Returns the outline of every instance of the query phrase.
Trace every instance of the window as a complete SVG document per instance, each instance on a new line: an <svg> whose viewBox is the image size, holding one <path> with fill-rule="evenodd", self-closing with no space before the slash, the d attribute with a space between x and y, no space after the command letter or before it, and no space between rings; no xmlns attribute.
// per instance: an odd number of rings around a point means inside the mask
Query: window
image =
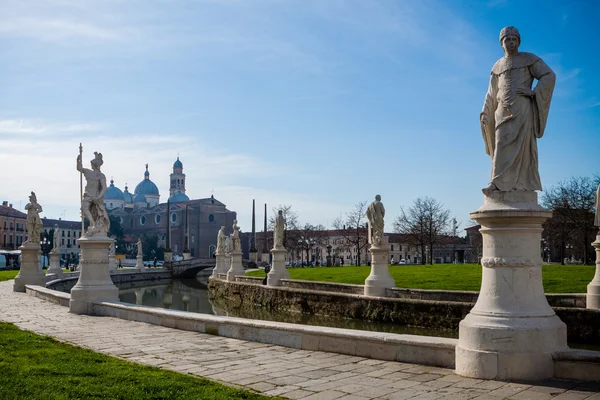
<svg viewBox="0 0 600 400"><path fill-rule="evenodd" d="M60 239L62 240L61 244L64 245L65 243L65 242L64 238Z"/></svg>
<svg viewBox="0 0 600 400"><path fill-rule="evenodd" d="M64 230L60 233L62 233L62 237L65 237L65 231Z"/></svg>
<svg viewBox="0 0 600 400"><path fill-rule="evenodd" d="M171 222L174 223L176 222L177 218L176 214L174 213L172 213L171 216Z"/></svg>
<svg viewBox="0 0 600 400"><path fill-rule="evenodd" d="M145 225L146 221L146 217L142 215L140 218L140 223L141 225Z"/></svg>
<svg viewBox="0 0 600 400"><path fill-rule="evenodd" d="M67 245L70 246L71 245L71 241L69 238L67 241Z"/></svg>
<svg viewBox="0 0 600 400"><path fill-rule="evenodd" d="M392 243L391 247L391 251L394 251L394 246Z"/></svg>
<svg viewBox="0 0 600 400"><path fill-rule="evenodd" d="M124 222L123 218L120 216L119 215L119 220L120 224L123 224Z"/></svg>
<svg viewBox="0 0 600 400"><path fill-rule="evenodd" d="M212 222L210 223L214 222L215 219L214 215L210 214L209 217L209 222Z"/></svg>
<svg viewBox="0 0 600 400"><path fill-rule="evenodd" d="M160 214L156 214L155 217L155 223L158 224L160 223L161 219L161 218Z"/></svg>
<svg viewBox="0 0 600 400"><path fill-rule="evenodd" d="M67 234L68 237L71 237L71 231L68 231Z"/></svg>

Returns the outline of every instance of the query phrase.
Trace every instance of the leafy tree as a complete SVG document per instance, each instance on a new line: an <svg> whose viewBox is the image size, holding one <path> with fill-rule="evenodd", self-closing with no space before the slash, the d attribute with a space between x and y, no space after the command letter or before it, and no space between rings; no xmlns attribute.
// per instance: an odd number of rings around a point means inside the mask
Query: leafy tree
<svg viewBox="0 0 600 400"><path fill-rule="evenodd" d="M333 221L333 225L340 235L350 243L357 251L356 266L361 265L361 259L362 251L368 244L367 230L366 226L367 222L366 216L367 202L363 201L355 204L354 209L346 214L344 220L340 216Z"/></svg>
<svg viewBox="0 0 600 400"><path fill-rule="evenodd" d="M412 206L407 210L401 207L401 213L394 222L394 228L395 232L407 235L408 240L412 245L416 246L421 256L421 264L426 264L426 258L429 258L429 263L433 265L433 248L437 245L441 243L442 238L448 234L448 227L450 216L450 211L444 208L442 204L430 197L426 197L416 199ZM427 247L429 251L429 257L425 256Z"/></svg>
<svg viewBox="0 0 600 400"><path fill-rule="evenodd" d="M118 217L113 216L109 216L110 224L110 230L109 228L108 236L115 239L115 245L116 247L115 252L118 254L126 254L126 244L124 238L124 230L122 226Z"/></svg>
<svg viewBox="0 0 600 400"><path fill-rule="evenodd" d="M164 248L158 246L159 239L159 235L149 234L143 234L141 237L142 247L144 260L148 260L152 261L155 257L160 260L164 260Z"/></svg>

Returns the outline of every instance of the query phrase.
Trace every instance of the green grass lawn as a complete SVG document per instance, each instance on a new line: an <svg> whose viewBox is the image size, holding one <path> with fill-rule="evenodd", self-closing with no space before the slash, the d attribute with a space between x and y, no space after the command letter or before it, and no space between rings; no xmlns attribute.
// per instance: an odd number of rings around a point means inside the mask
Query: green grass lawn
<svg viewBox="0 0 600 400"><path fill-rule="evenodd" d="M252 393L231 388L209 380L128 362L80 348L58 342L51 338L20 330L12 324L0 323L0 399L41 399L45 400L72 399L163 399L167 400L184 399L246 399L250 400L267 399L267 397Z"/></svg>
<svg viewBox="0 0 600 400"><path fill-rule="evenodd" d="M0 271L0 281L4 281L12 279L14 279L14 277L20 272L17 270L2 270L4 271Z"/></svg>
<svg viewBox="0 0 600 400"><path fill-rule="evenodd" d="M449 264L436 264L434 265L404 265L390 266L390 272L395 281L397 287L408 288L479 291L481 282L481 266L476 264L465 264L461 265ZM566 266L554 265L544 265L543 270L543 282L546 293L585 293L587 286L594 276L595 266L570 265ZM370 266L345 266L341 267L288 268L292 279L355 284L363 284L370 272ZM248 272L248 276L265 276L263 271Z"/></svg>

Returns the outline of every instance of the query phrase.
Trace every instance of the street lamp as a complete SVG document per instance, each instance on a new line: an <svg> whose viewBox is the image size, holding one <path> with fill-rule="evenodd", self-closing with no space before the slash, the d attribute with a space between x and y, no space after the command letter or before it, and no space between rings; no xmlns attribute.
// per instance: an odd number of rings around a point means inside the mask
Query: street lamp
<svg viewBox="0 0 600 400"><path fill-rule="evenodd" d="M47 246L49 242L45 233L41 242L42 247L43 263L43 267L41 268L45 269L46 267L47 248Z"/></svg>

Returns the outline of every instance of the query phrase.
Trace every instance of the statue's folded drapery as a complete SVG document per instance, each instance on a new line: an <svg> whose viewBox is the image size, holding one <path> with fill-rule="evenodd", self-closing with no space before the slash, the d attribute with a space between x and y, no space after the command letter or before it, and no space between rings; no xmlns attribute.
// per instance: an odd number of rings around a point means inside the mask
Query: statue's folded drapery
<svg viewBox="0 0 600 400"><path fill-rule="evenodd" d="M512 57L503 57L493 67L482 113L487 118L487 124L481 126L487 154L492 157L491 181L500 191L521 190L542 190L538 169L538 156L536 139L543 137L555 82L555 73L538 57L529 53L520 53ZM517 94L518 89L530 91L534 78L538 80L533 97Z"/></svg>

